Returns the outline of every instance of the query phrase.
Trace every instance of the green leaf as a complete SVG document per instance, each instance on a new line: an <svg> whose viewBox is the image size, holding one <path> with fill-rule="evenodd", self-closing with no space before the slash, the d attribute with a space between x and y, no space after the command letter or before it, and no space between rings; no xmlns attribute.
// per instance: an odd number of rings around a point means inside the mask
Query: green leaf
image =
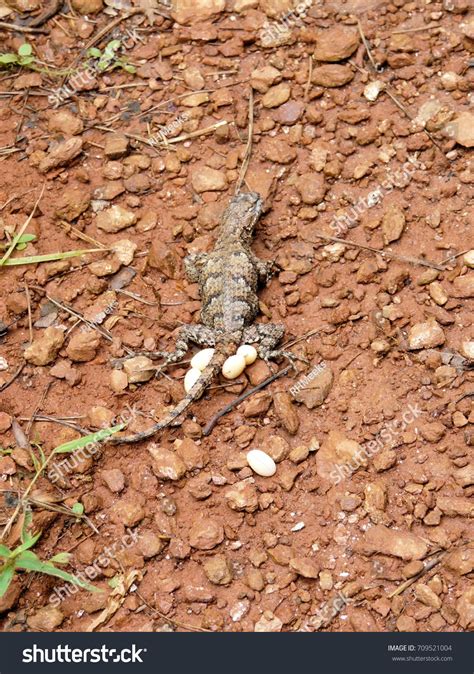
<svg viewBox="0 0 474 674"><path fill-rule="evenodd" d="M55 448L52 453L56 454L69 453L84 447L89 444L102 441L126 427L123 423L110 428L105 428L92 434L83 437L63 444Z"/></svg>
<svg viewBox="0 0 474 674"><path fill-rule="evenodd" d="M62 552L55 555L47 561L52 564L68 564L71 558L72 558L72 554L67 552Z"/></svg>
<svg viewBox="0 0 474 674"><path fill-rule="evenodd" d="M18 55L16 54L11 53L7 53L5 54L0 54L0 64L6 64L17 63L18 61Z"/></svg>
<svg viewBox="0 0 474 674"><path fill-rule="evenodd" d="M102 55L100 49L94 47L87 49L87 55L91 56L95 58L100 58Z"/></svg>
<svg viewBox="0 0 474 674"><path fill-rule="evenodd" d="M97 592L99 589L88 583L62 570L57 568L51 563L42 561L33 553L29 551L26 551L19 556L15 561L17 568L44 573L48 575L58 577L77 586L92 592Z"/></svg>
<svg viewBox="0 0 474 674"><path fill-rule="evenodd" d="M78 503L74 503L71 509L72 511L73 512L78 515L82 515L84 512L84 507L82 503L76 502Z"/></svg>
<svg viewBox="0 0 474 674"><path fill-rule="evenodd" d="M125 71L133 74L136 73L136 69L135 66L128 64L122 64L122 67Z"/></svg>
<svg viewBox="0 0 474 674"><path fill-rule="evenodd" d="M9 587L15 572L15 569L12 563L8 563L3 566L0 570L0 597L2 597L7 591Z"/></svg>
<svg viewBox="0 0 474 674"><path fill-rule="evenodd" d="M18 238L18 243L28 243L37 239L37 235L29 233L25 233Z"/></svg>
<svg viewBox="0 0 474 674"><path fill-rule="evenodd" d="M27 532L24 535L24 542L13 551L13 555L17 558L25 551L34 546L35 544L41 536L42 532L40 532L34 536L33 536ZM22 539L23 541L23 534Z"/></svg>
<svg viewBox="0 0 474 674"><path fill-rule="evenodd" d="M31 64L35 59L34 56L24 56L26 57L21 56L19 59L19 64L23 66L27 66Z"/></svg>
<svg viewBox="0 0 474 674"><path fill-rule="evenodd" d="M6 558L10 557L12 553L11 552L7 547L1 544L0 545L0 556Z"/></svg>
<svg viewBox="0 0 474 674"><path fill-rule="evenodd" d="M109 49L115 51L120 48L121 44L120 40L112 40L107 44L106 49Z"/></svg>
<svg viewBox="0 0 474 674"><path fill-rule="evenodd" d="M21 56L30 56L32 53L32 46L28 43L23 43L18 49L18 54Z"/></svg>

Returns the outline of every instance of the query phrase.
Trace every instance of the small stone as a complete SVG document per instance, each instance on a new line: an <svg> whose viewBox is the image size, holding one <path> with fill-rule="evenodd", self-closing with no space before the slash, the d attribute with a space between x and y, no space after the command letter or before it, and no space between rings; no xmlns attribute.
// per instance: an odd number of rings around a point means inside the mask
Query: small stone
<svg viewBox="0 0 474 674"><path fill-rule="evenodd" d="M367 464L367 459L362 450L362 446L357 442L348 438L342 433L338 431L330 431L327 438L323 443L321 448L316 455L316 467L318 475L324 479L330 479L337 485L346 475L350 475L358 468ZM343 469L347 467L347 472Z"/></svg>
<svg viewBox="0 0 474 674"><path fill-rule="evenodd" d="M151 188L152 184L151 178L145 173L139 173L135 174L124 180L123 184L125 189L129 192L136 194L142 194L146 192Z"/></svg>
<svg viewBox="0 0 474 674"><path fill-rule="evenodd" d="M381 80L373 80L366 85L364 89L364 96L368 101L374 102L378 97L381 91L385 90L385 83Z"/></svg>
<svg viewBox="0 0 474 674"><path fill-rule="evenodd" d="M455 516L474 517L474 501L466 497L458 497L452 496L446 497L438 496L436 502L439 509L447 516Z"/></svg>
<svg viewBox="0 0 474 674"><path fill-rule="evenodd" d="M424 540L410 532L392 529L382 525L375 525L367 530L365 536L362 546L369 554L378 553L394 556L406 560L420 559L425 557L428 551L428 547Z"/></svg>
<svg viewBox="0 0 474 674"><path fill-rule="evenodd" d="M154 238L149 252L148 261L149 266L157 269L168 278L176 279L179 275L180 269L180 259L175 250L156 238Z"/></svg>
<svg viewBox="0 0 474 674"><path fill-rule="evenodd" d="M0 411L0 433L4 433L8 430L10 429L12 422L12 417L8 414L6 412Z"/></svg>
<svg viewBox="0 0 474 674"><path fill-rule="evenodd" d="M303 577L308 578L314 579L319 577L320 567L318 563L314 559L299 556L297 557L292 557L289 562L289 567L299 575Z"/></svg>
<svg viewBox="0 0 474 674"><path fill-rule="evenodd" d="M110 375L110 383L112 390L116 393L121 393L127 388L128 384L128 378L126 373L122 370L118 370L114 369Z"/></svg>
<svg viewBox="0 0 474 674"><path fill-rule="evenodd" d="M122 472L118 469L111 469L109 470L104 470L101 472L101 476L104 482L111 491L115 493L118 493L124 489L125 483L125 478Z"/></svg>
<svg viewBox="0 0 474 674"><path fill-rule="evenodd" d="M449 299L448 295L443 287L439 282L436 281L429 284L428 288L430 296L436 304L440 306L444 306Z"/></svg>
<svg viewBox="0 0 474 674"><path fill-rule="evenodd" d="M72 136L82 133L84 126L82 121L78 116L73 114L70 110L62 109L52 113L48 121L48 127L51 132L58 132L68 136Z"/></svg>
<svg viewBox="0 0 474 674"><path fill-rule="evenodd" d="M206 559L203 563L203 567L207 577L211 583L218 585L227 585L233 581L233 571L232 566L227 558L223 555L216 555Z"/></svg>
<svg viewBox="0 0 474 674"><path fill-rule="evenodd" d="M466 111L461 113L458 117L448 124L448 127L454 139L458 144L469 148L474 146L474 113Z"/></svg>
<svg viewBox="0 0 474 674"><path fill-rule="evenodd" d="M427 606L437 609L441 608L441 600L433 591L429 586L423 583L417 583L415 586L415 595L418 600Z"/></svg>
<svg viewBox="0 0 474 674"><path fill-rule="evenodd" d="M459 623L464 630L471 629L474 625L474 586L472 585L465 590L456 603L456 609L459 615Z"/></svg>
<svg viewBox="0 0 474 674"><path fill-rule="evenodd" d="M286 458L290 450L290 446L286 439L280 436L273 435L268 438L265 448L266 453L277 463L281 461Z"/></svg>
<svg viewBox="0 0 474 674"><path fill-rule="evenodd" d="M445 336L443 330L437 322L431 319L430 321L413 325L409 332L408 339L409 349L414 350L432 348L443 345L445 341Z"/></svg>
<svg viewBox="0 0 474 674"><path fill-rule="evenodd" d="M291 450L288 456L289 460L296 464L298 464L302 462L308 458L310 451L308 446L304 445L301 445L296 447Z"/></svg>
<svg viewBox="0 0 474 674"><path fill-rule="evenodd" d="M54 361L65 340L65 335L63 330L55 327L48 327L39 338L34 340L30 346L25 350L24 355L26 361L39 366L44 366Z"/></svg>
<svg viewBox="0 0 474 674"><path fill-rule="evenodd" d="M111 247L114 252L115 256L121 264L125 265L129 265L132 263L136 249L137 249L137 244L127 239L121 239L121 240L114 242Z"/></svg>
<svg viewBox="0 0 474 674"><path fill-rule="evenodd" d="M134 527L138 525L145 516L145 512L142 506L138 502L124 499L115 502L111 509L111 518L115 523L122 524L127 527Z"/></svg>
<svg viewBox="0 0 474 674"><path fill-rule="evenodd" d="M120 269L120 261L116 258L110 258L91 263L89 266L89 271L94 275L100 278L114 274Z"/></svg>
<svg viewBox="0 0 474 674"><path fill-rule="evenodd" d="M467 546L453 551L449 553L444 562L446 567L460 575L465 575L472 572L474 568L474 545L469 547Z"/></svg>
<svg viewBox="0 0 474 674"><path fill-rule="evenodd" d="M297 178L295 185L304 203L311 205L319 204L324 198L327 188L323 174L315 173L305 173Z"/></svg>
<svg viewBox="0 0 474 674"><path fill-rule="evenodd" d="M82 15L88 15L97 13L103 9L103 0L71 0L72 8Z"/></svg>
<svg viewBox="0 0 474 674"><path fill-rule="evenodd" d="M59 199L58 205L56 209L56 216L65 220L71 222L78 218L81 214L87 210L91 201L90 191L82 185L79 187L66 188L62 193Z"/></svg>
<svg viewBox="0 0 474 674"><path fill-rule="evenodd" d="M470 298L474 297L474 273L470 273L456 278L453 282L453 296L460 298Z"/></svg>
<svg viewBox="0 0 474 674"><path fill-rule="evenodd" d="M425 422L420 424L419 429L422 436L427 442L435 443L439 441L444 436L446 432L446 428L442 423L438 421L432 422Z"/></svg>
<svg viewBox="0 0 474 674"><path fill-rule="evenodd" d="M270 88L281 76L280 71L272 66L265 66L251 72L251 87L264 95Z"/></svg>
<svg viewBox="0 0 474 674"><path fill-rule="evenodd" d="M95 357L100 344L100 336L96 331L90 330L79 330L72 336L66 349L66 353L71 360L77 362L87 362L93 360Z"/></svg>
<svg viewBox="0 0 474 674"><path fill-rule="evenodd" d="M315 60L327 62L336 62L347 58L355 52L360 42L360 37L357 30L345 26L337 25L328 29L318 32L316 39L316 47L314 51Z"/></svg>
<svg viewBox="0 0 474 674"><path fill-rule="evenodd" d="M281 83L270 88L262 98L262 103L263 107L268 108L274 108L286 103L290 97L291 93L291 87L286 83Z"/></svg>
<svg viewBox="0 0 474 674"><path fill-rule="evenodd" d="M115 416L114 412L105 407L99 405L97 406L93 406L89 411L87 415L88 420L89 424L93 427L102 428L106 428L110 427L113 423Z"/></svg>
<svg viewBox="0 0 474 674"><path fill-rule="evenodd" d="M299 427L299 417L294 405L293 405L291 397L288 393L284 392L274 393L273 397L275 412L281 423L288 433L292 435L296 434Z"/></svg>
<svg viewBox="0 0 474 674"><path fill-rule="evenodd" d="M189 533L189 542L192 547L201 550L211 550L221 543L224 539L224 529L221 523L207 516L199 515L194 521Z"/></svg>
<svg viewBox="0 0 474 674"><path fill-rule="evenodd" d="M385 245L397 240L400 238L405 226L405 216L403 210L398 206L394 204L387 208L383 216L382 223L382 230L384 242Z"/></svg>
<svg viewBox="0 0 474 674"><path fill-rule="evenodd" d="M152 360L145 356L136 356L126 360L123 367L128 379L128 383L142 383L150 380L155 375L154 364Z"/></svg>
<svg viewBox="0 0 474 674"><path fill-rule="evenodd" d="M54 145L47 154L40 162L38 168L41 173L45 173L53 169L67 165L82 152L83 142L81 138L74 137Z"/></svg>
<svg viewBox="0 0 474 674"><path fill-rule="evenodd" d="M137 543L137 547L140 553L146 559L150 559L160 553L164 546L162 539L154 532L150 530L140 530Z"/></svg>
<svg viewBox="0 0 474 674"><path fill-rule="evenodd" d="M200 166L193 171L191 177L191 183L194 190L198 193L209 191L221 191L226 189L227 185L227 181L225 173L221 171L205 166Z"/></svg>
<svg viewBox="0 0 474 674"><path fill-rule="evenodd" d="M14 475L16 472L16 465L12 458L8 456L0 457L0 475Z"/></svg>
<svg viewBox="0 0 474 674"><path fill-rule="evenodd" d="M334 376L331 368L324 363L324 367L317 366L310 371L307 375L303 376L295 386L289 389L291 394L296 389L294 394L297 401L303 403L308 409L312 409L323 404L329 394L333 384Z"/></svg>
<svg viewBox="0 0 474 674"><path fill-rule="evenodd" d="M225 10L225 0L193 0L191 3L190 0L175 0L171 6L171 16L177 23L185 25L192 25L196 23L204 22Z"/></svg>
<svg viewBox="0 0 474 674"><path fill-rule="evenodd" d="M259 592L263 590L265 586L265 581L262 572L257 569L250 568L246 575L246 581L248 585L251 589Z"/></svg>
<svg viewBox="0 0 474 674"><path fill-rule="evenodd" d="M288 164L295 160L297 155L295 148L291 146L284 140L280 138L274 138L265 136L260 143L260 147L264 157L272 162L280 164Z"/></svg>
<svg viewBox="0 0 474 674"><path fill-rule="evenodd" d="M162 447L151 446L149 450L153 460L152 467L154 474L160 479L176 481L182 478L186 472L186 466L182 459L174 452Z"/></svg>
<svg viewBox="0 0 474 674"><path fill-rule="evenodd" d="M464 264L470 268L474 269L474 249L473 249L469 251L463 256L463 260Z"/></svg>
<svg viewBox="0 0 474 674"><path fill-rule="evenodd" d="M418 560L413 560L404 566L402 570L403 577L407 579L415 576L419 574L424 569L424 565L422 561Z"/></svg>
<svg viewBox="0 0 474 674"><path fill-rule="evenodd" d="M57 608L53 606L45 606L27 619L27 623L32 631L47 632L53 632L56 628L60 626L64 619L64 614Z"/></svg>
<svg viewBox="0 0 474 674"><path fill-rule="evenodd" d="M249 480L243 480L236 483L227 489L224 495L230 508L237 511L254 512L258 507L258 494L255 485Z"/></svg>
<svg viewBox="0 0 474 674"><path fill-rule="evenodd" d="M417 624L414 618L406 615L401 615L397 620L396 624L398 631L403 632L415 632L416 630Z"/></svg>
<svg viewBox="0 0 474 674"><path fill-rule="evenodd" d="M329 88L342 86L350 82L354 77L354 73L349 66L334 64L328 64L315 68L313 71L311 80L313 84Z"/></svg>
<svg viewBox="0 0 474 674"><path fill-rule="evenodd" d="M107 158L111 160L119 159L125 155L128 151L129 143L127 138L125 135L117 133L106 135L104 153Z"/></svg>
<svg viewBox="0 0 474 674"><path fill-rule="evenodd" d="M263 615L255 624L254 631L259 633L264 632L280 632L283 626L283 622L276 616L270 611L266 611Z"/></svg>
<svg viewBox="0 0 474 674"><path fill-rule="evenodd" d="M138 215L118 205L114 205L109 208L99 213L96 218L95 223L98 228L110 233L115 233L136 223Z"/></svg>

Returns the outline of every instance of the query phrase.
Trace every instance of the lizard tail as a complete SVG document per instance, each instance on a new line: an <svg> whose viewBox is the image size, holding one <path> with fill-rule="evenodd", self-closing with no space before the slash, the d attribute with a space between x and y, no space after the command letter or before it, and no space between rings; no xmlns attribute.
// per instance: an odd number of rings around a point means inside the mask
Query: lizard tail
<svg viewBox="0 0 474 674"><path fill-rule="evenodd" d="M221 370L224 363L228 356L233 353L236 349L222 348L217 347L211 361L208 365L202 372L199 378L186 395L169 413L164 419L142 432L129 436L123 436L116 434L106 441L112 444L131 443L136 443L151 437L158 431L167 427L189 407L195 400L199 399L204 392Z"/></svg>

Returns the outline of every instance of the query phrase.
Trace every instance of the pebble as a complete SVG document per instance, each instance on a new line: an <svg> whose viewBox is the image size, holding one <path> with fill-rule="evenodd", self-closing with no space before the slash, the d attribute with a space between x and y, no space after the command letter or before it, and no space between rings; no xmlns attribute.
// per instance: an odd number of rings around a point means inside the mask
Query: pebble
<svg viewBox="0 0 474 674"><path fill-rule="evenodd" d="M456 604L456 609L459 615L459 623L464 630L474 628L474 586L471 584L463 593L458 600Z"/></svg>
<svg viewBox="0 0 474 674"><path fill-rule="evenodd" d="M383 91L385 87L385 83L380 80L375 80L370 82L365 86L364 91L364 97L371 102L376 101L381 91Z"/></svg>
<svg viewBox="0 0 474 674"><path fill-rule="evenodd" d="M186 472L186 466L184 462L177 453L162 447L151 446L148 450L153 460L152 467L154 474L161 479L175 481L181 479Z"/></svg>
<svg viewBox="0 0 474 674"><path fill-rule="evenodd" d="M207 515L201 514L194 521L189 532L189 543L193 548L201 550L211 550L221 543L224 539L224 529L221 523Z"/></svg>
<svg viewBox="0 0 474 674"><path fill-rule="evenodd" d="M443 345L445 341L445 337L444 332L440 325L435 320L430 320L430 321L413 325L409 331L408 340L409 349L414 350L432 348Z"/></svg>
<svg viewBox="0 0 474 674"><path fill-rule="evenodd" d="M125 155L128 151L129 146L129 142L126 136L118 133L108 134L105 139L104 153L107 158L111 160L119 159Z"/></svg>
<svg viewBox="0 0 474 674"><path fill-rule="evenodd" d="M102 479L107 486L112 492L117 493L123 490L125 486L125 478L123 473L118 469L111 469L109 470L103 470L100 475L101 475Z"/></svg>
<svg viewBox="0 0 474 674"><path fill-rule="evenodd" d="M200 166L191 173L191 183L194 190L198 193L209 191L221 191L226 189L227 185L227 179L224 172L205 166Z"/></svg>
<svg viewBox="0 0 474 674"><path fill-rule="evenodd" d="M276 465L273 459L267 454L261 450L257 449L253 449L248 452L246 456L249 465L256 474L265 477L270 477L276 473Z"/></svg>
<svg viewBox="0 0 474 674"><path fill-rule="evenodd" d="M128 379L129 383L140 383L148 381L155 375L154 364L152 360L145 356L137 356L126 360L123 367Z"/></svg>
<svg viewBox="0 0 474 674"><path fill-rule="evenodd" d="M316 39L316 46L314 52L314 58L319 61L330 62L336 62L347 58L355 52L360 42L360 37L358 31L353 28L346 27L346 26L337 25L328 29L318 32Z"/></svg>
<svg viewBox="0 0 474 674"><path fill-rule="evenodd" d="M254 630L256 632L280 632L283 626L282 621L270 611L265 611L262 617L255 623Z"/></svg>
<svg viewBox="0 0 474 674"><path fill-rule="evenodd" d="M428 288L430 296L437 305L442 306L448 301L449 297L447 293L443 287L439 282L436 281L429 284Z"/></svg>
<svg viewBox="0 0 474 674"><path fill-rule="evenodd" d="M331 430L323 443L316 456L316 469L319 476L324 479L330 479L334 481L340 482L343 477L338 470L338 466L346 464L350 465L349 473L355 468L366 465L367 460L359 443L347 437L341 431Z"/></svg>
<svg viewBox="0 0 474 674"><path fill-rule="evenodd" d="M300 556L296 557L292 557L289 562L289 568L299 575L305 578L315 579L319 577L320 569L320 565L313 559Z"/></svg>
<svg viewBox="0 0 474 674"><path fill-rule="evenodd" d="M91 202L91 198L90 191L82 185L79 187L68 187L61 193L56 210L56 216L70 222L78 218L81 214L87 210Z"/></svg>
<svg viewBox="0 0 474 674"><path fill-rule="evenodd" d="M180 259L175 250L166 245L164 242L154 237L149 251L148 260L148 264L150 267L158 269L162 274L168 278L175 279L179 277L180 269Z"/></svg>
<svg viewBox="0 0 474 674"><path fill-rule="evenodd" d="M223 365L222 369L222 373L225 378L231 380L237 378L244 371L246 366L246 362L244 356L239 354L236 354L226 359Z"/></svg>
<svg viewBox="0 0 474 674"><path fill-rule="evenodd" d="M4 433L8 430L10 429L12 422L12 417L8 414L6 412L0 411L0 433Z"/></svg>
<svg viewBox="0 0 474 674"><path fill-rule="evenodd" d="M227 489L224 495L230 508L237 511L244 511L250 513L256 511L258 507L258 494L255 486L252 480L246 479L236 483Z"/></svg>
<svg viewBox="0 0 474 674"><path fill-rule="evenodd" d="M79 134L83 131L84 126L82 120L67 109L59 110L52 113L48 121L48 127L51 132L57 132L72 136Z"/></svg>
<svg viewBox="0 0 474 674"><path fill-rule="evenodd" d="M137 244L127 239L121 239L121 240L114 242L111 247L114 252L114 256L118 259L121 264L125 265L129 265L132 263L136 249L137 249Z"/></svg>
<svg viewBox="0 0 474 674"><path fill-rule="evenodd" d="M95 223L98 228L110 233L115 233L136 223L137 219L137 215L131 211L119 205L114 205L109 208L99 213L96 218Z"/></svg>
<svg viewBox="0 0 474 674"><path fill-rule="evenodd" d="M313 71L311 80L313 84L329 88L343 86L351 81L354 77L354 73L350 67L348 66L336 64L328 64L315 68Z"/></svg>
<svg viewBox="0 0 474 674"><path fill-rule="evenodd" d="M397 240L400 238L405 226L405 216L403 210L395 204L393 204L387 208L383 216L382 223L382 230L384 242L385 245Z"/></svg>
<svg viewBox="0 0 474 674"><path fill-rule="evenodd" d="M467 111L462 113L455 119L449 123L449 129L452 131L454 139L458 144L469 148L474 146L474 114Z"/></svg>
<svg viewBox="0 0 474 674"><path fill-rule="evenodd" d="M202 370L193 367L187 371L184 380L184 388L186 393L188 393L196 383L201 376Z"/></svg>
<svg viewBox="0 0 474 674"><path fill-rule="evenodd" d="M474 297L474 273L471 273L455 278L453 282L453 296L460 298L470 298Z"/></svg>
<svg viewBox="0 0 474 674"><path fill-rule="evenodd" d="M90 330L78 330L71 338L66 349L67 356L73 361L80 362L87 362L93 360L95 357L100 344L100 336L96 331Z"/></svg>
<svg viewBox="0 0 474 674"><path fill-rule="evenodd" d="M331 368L327 365L315 376L311 376L311 371L306 374L307 379L302 380L303 385L302 388L298 388L294 394L295 399L299 402L303 403L308 409L312 409L323 404L329 394L333 384L334 376Z"/></svg>
<svg viewBox="0 0 474 674"><path fill-rule="evenodd" d="M112 390L116 393L121 393L127 388L128 384L128 378L126 373L122 370L118 370L114 369L110 375L110 383Z"/></svg>
<svg viewBox="0 0 474 674"><path fill-rule="evenodd" d="M250 365L254 363L257 358L258 354L257 349L251 345L241 345L237 350L236 355L241 356L244 358L246 365ZM191 363L192 365L192 360Z"/></svg>
<svg viewBox="0 0 474 674"><path fill-rule="evenodd" d="M111 519L118 524L122 524L127 527L135 527L142 521L145 516L145 510L139 502L124 498L124 499L119 500L111 507Z"/></svg>
<svg viewBox="0 0 474 674"><path fill-rule="evenodd" d="M204 560L203 565L204 570L207 577L210 582L217 585L227 585L231 583L233 579L233 568L228 558L223 555L214 555Z"/></svg>
<svg viewBox="0 0 474 674"><path fill-rule="evenodd" d="M58 608L51 606L45 606L32 615L28 617L27 622L32 631L45 632L53 632L56 628L60 626L63 621L65 616Z"/></svg>
<svg viewBox="0 0 474 674"><path fill-rule="evenodd" d="M460 351L462 355L466 358L471 361L474 361L474 341L472 340L466 340L462 342Z"/></svg>
<svg viewBox="0 0 474 674"><path fill-rule="evenodd" d="M84 15L94 14L102 10L103 6L103 0L72 0L71 2L73 9L77 11L79 14Z"/></svg>
<svg viewBox="0 0 474 674"><path fill-rule="evenodd" d="M379 524L372 527L367 530L362 545L364 549L370 554L375 552L388 555L394 556L408 561L421 559L425 557L428 551L428 546L425 541L411 532L398 530Z"/></svg>
<svg viewBox="0 0 474 674"><path fill-rule="evenodd" d="M291 94L291 90L290 86L286 83L281 83L270 88L265 94L262 99L262 103L263 107L268 108L274 108L279 106L287 102Z"/></svg>
<svg viewBox="0 0 474 674"><path fill-rule="evenodd" d="M46 365L54 361L65 340L65 334L62 329L54 327L48 327L39 338L34 340L31 345L26 348L24 355L26 361L35 365L42 366Z"/></svg>
<svg viewBox="0 0 474 674"><path fill-rule="evenodd" d="M225 0L193 0L193 3L188 0L174 0L171 6L171 16L178 24L191 25L198 23L204 22L225 9Z"/></svg>
<svg viewBox="0 0 474 674"><path fill-rule="evenodd" d="M279 70L272 66L264 66L264 67L256 69L251 73L251 79L250 79L252 88L264 95L276 81L282 77Z"/></svg>
<svg viewBox="0 0 474 674"><path fill-rule="evenodd" d="M312 172L310 173L305 173L298 177L295 183L295 186L305 204L312 205L319 204L324 198L327 188L327 186L323 175Z"/></svg>
<svg viewBox="0 0 474 674"><path fill-rule="evenodd" d="M464 264L470 268L474 268L474 249L473 249L469 251L463 256L463 260Z"/></svg>
<svg viewBox="0 0 474 674"><path fill-rule="evenodd" d="M45 173L53 169L67 165L69 163L82 152L83 142L81 138L74 137L54 145L48 153L40 162L38 168L41 173Z"/></svg>

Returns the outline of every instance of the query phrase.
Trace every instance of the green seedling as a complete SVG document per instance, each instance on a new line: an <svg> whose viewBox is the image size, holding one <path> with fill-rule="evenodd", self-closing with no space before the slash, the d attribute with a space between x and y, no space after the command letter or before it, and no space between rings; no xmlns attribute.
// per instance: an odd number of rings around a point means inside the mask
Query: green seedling
<svg viewBox="0 0 474 674"><path fill-rule="evenodd" d="M0 54L0 66L17 66L29 68L35 70L39 69L34 65L35 57L33 54L32 46L28 43L24 43L18 48L17 53L8 53Z"/></svg>
<svg viewBox="0 0 474 674"><path fill-rule="evenodd" d="M136 68L132 65L128 63L125 59L118 55L118 53L121 48L121 42L118 40L113 40L108 43L103 51L96 47L92 47L87 50L87 55L91 57L95 60L95 66L100 72L111 71L117 68L121 68L123 70L132 74L136 72Z"/></svg>

